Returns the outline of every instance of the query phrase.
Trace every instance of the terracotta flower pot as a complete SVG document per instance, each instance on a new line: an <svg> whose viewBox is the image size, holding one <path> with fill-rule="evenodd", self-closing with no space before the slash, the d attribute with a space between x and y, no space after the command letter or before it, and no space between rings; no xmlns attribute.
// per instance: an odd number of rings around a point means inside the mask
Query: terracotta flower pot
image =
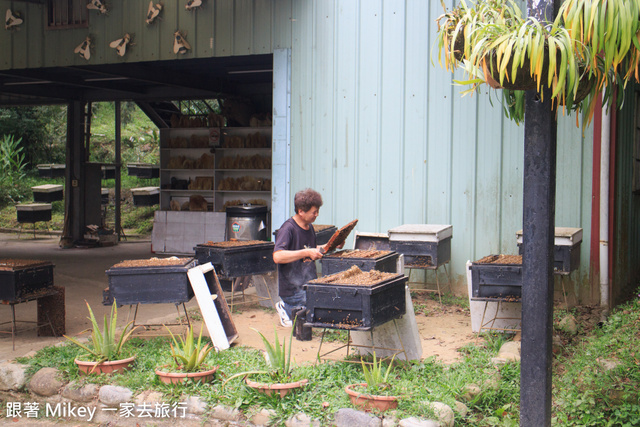
<svg viewBox="0 0 640 427"><path fill-rule="evenodd" d="M74 361L77 365L80 371L85 374L93 374L121 372L130 368L135 360L135 356L129 358L112 361L105 361L100 363L91 361L84 361L76 359Z"/></svg>
<svg viewBox="0 0 640 427"><path fill-rule="evenodd" d="M158 377L163 383L168 384L177 384L184 383L188 378L195 382L207 383L213 380L215 372L218 370L218 365L213 368L208 370L197 372L165 372L158 369L155 372Z"/></svg>
<svg viewBox="0 0 640 427"><path fill-rule="evenodd" d="M356 391L355 389L360 388L365 389L368 385L365 383L359 383L357 384L353 384L346 386L345 391L348 394L353 405L361 408L366 411L376 409L380 411L384 411L397 408L398 404L398 396L391 396L373 395Z"/></svg>
<svg viewBox="0 0 640 427"><path fill-rule="evenodd" d="M271 384L263 383L256 382L251 380L247 377L245 380L246 384L250 387L269 396L277 394L281 397L283 397L293 390L304 386L308 383L308 379L304 379L299 381L288 383L275 383Z"/></svg>

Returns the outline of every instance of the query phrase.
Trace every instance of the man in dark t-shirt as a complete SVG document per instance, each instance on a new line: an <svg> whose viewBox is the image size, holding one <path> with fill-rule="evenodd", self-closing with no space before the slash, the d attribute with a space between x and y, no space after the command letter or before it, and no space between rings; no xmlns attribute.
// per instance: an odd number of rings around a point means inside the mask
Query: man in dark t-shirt
<svg viewBox="0 0 640 427"><path fill-rule="evenodd" d="M276 237L273 258L278 268L278 277L279 295L282 301L275 304L283 326L290 326L294 308L306 306L306 293L301 287L310 280L317 278L315 260L322 258L321 246L316 246L316 236L312 224L316 219L319 213L319 209L322 205L322 199L319 193L311 189L305 189L295 194L294 202L295 215L284 222L277 232Z"/></svg>

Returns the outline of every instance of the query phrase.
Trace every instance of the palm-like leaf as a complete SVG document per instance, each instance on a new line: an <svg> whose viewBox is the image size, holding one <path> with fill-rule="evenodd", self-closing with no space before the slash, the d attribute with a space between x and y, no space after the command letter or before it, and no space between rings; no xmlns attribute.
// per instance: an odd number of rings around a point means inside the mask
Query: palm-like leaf
<svg viewBox="0 0 640 427"><path fill-rule="evenodd" d="M88 302L86 303L89 313L89 319L92 325L91 345L86 345L79 342L75 337L64 336L76 345L87 351L98 363L115 360L119 357L123 347L132 334L138 328L132 327L133 321L126 324L122 331L118 340L116 340L117 312L117 307L116 302L114 299L108 319L106 314L104 317L102 331Z"/></svg>

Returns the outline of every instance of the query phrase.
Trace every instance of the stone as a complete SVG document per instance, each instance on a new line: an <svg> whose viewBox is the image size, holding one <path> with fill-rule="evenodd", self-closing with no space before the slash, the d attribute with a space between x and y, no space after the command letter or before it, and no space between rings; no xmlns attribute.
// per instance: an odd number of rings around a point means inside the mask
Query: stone
<svg viewBox="0 0 640 427"><path fill-rule="evenodd" d="M576 335L578 332L578 327L576 319L573 315L568 315L561 319L556 328L561 331L566 333L570 335Z"/></svg>
<svg viewBox="0 0 640 427"><path fill-rule="evenodd" d="M440 425L437 421L420 419L415 417L409 417L411 418L402 419L398 424L399 427L440 427Z"/></svg>
<svg viewBox="0 0 640 427"><path fill-rule="evenodd" d="M269 425L271 418L277 413L271 409L262 409L261 411L251 417L250 421L256 426L265 426Z"/></svg>
<svg viewBox="0 0 640 427"><path fill-rule="evenodd" d="M500 349L497 356L499 358L504 359L507 361L512 361L516 362L520 361L521 345L521 341L508 341L503 344Z"/></svg>
<svg viewBox="0 0 640 427"><path fill-rule="evenodd" d="M24 387L26 382L25 373L27 366L13 363L4 363L0 365L0 391L18 390Z"/></svg>
<svg viewBox="0 0 640 427"><path fill-rule="evenodd" d="M464 401L470 402L482 392L481 388L478 385L474 384L469 384L464 387L462 397Z"/></svg>
<svg viewBox="0 0 640 427"><path fill-rule="evenodd" d="M164 403L163 398L163 394L160 392L150 390L146 390L138 394L134 399L134 404L139 405L146 403L150 403L155 405L157 403Z"/></svg>
<svg viewBox="0 0 640 427"><path fill-rule="evenodd" d="M303 413L298 413L285 422L285 427L321 427L320 421L311 419L310 417Z"/></svg>
<svg viewBox="0 0 640 427"><path fill-rule="evenodd" d="M78 402L89 402L93 400L97 396L99 391L99 387L95 384L90 383L83 385L78 384L77 382L73 381L65 386L62 390L62 397Z"/></svg>
<svg viewBox="0 0 640 427"><path fill-rule="evenodd" d="M199 415L206 413L207 409L207 403L197 396L186 396L183 401L186 407L185 409L186 413L190 414ZM225 412L231 411L226 408L219 405L214 407L211 414L215 418L232 420L232 418L219 418L222 416L229 416Z"/></svg>
<svg viewBox="0 0 640 427"><path fill-rule="evenodd" d="M463 403L458 401L456 401L453 408L454 412L458 414L461 417L466 417L469 411L468 407Z"/></svg>
<svg viewBox="0 0 640 427"><path fill-rule="evenodd" d="M51 396L57 394L65 384L65 383L59 380L58 378L60 374L56 368L42 368L32 377L28 385L29 390L34 393L41 396Z"/></svg>
<svg viewBox="0 0 640 427"><path fill-rule="evenodd" d="M438 419L439 423L441 427L453 427L454 425L455 415L453 410L447 405L441 402L429 402L425 405L429 408L434 412Z"/></svg>
<svg viewBox="0 0 640 427"><path fill-rule="evenodd" d="M334 422L336 427L350 427L354 426L371 427L379 427L383 424L379 418L367 413L348 408L344 408L338 410L334 415Z"/></svg>
<svg viewBox="0 0 640 427"><path fill-rule="evenodd" d="M133 393L130 389L123 387L117 386L105 385L100 388L98 395L99 401L108 406L118 406L122 403L129 402L133 395Z"/></svg>
<svg viewBox="0 0 640 427"><path fill-rule="evenodd" d="M483 389L489 389L498 390L500 387L501 375L499 370L494 369L484 370L488 377L482 384Z"/></svg>

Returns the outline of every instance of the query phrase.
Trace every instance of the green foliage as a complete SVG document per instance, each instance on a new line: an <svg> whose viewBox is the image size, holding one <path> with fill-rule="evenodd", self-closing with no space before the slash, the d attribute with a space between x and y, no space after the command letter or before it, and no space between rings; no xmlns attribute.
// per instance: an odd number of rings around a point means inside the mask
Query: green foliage
<svg viewBox="0 0 640 427"><path fill-rule="evenodd" d="M105 314L102 332L90 306L87 302L86 304L89 311L92 326L92 341L91 346L84 345L75 338L64 335L66 338L76 345L87 351L89 355L93 357L94 361L99 362L118 360L123 347L136 328L132 328L133 321L129 322L124 328L118 340L116 339L117 315L117 307L115 299L111 308L109 320Z"/></svg>
<svg viewBox="0 0 640 427"><path fill-rule="evenodd" d="M261 337L265 347L267 364L269 365L269 370L256 370L240 372L230 377L225 381L223 386L231 380L241 376L245 377L251 374L267 374L275 383L282 383L289 380L292 374L291 355L291 346L293 335L295 328L295 321L294 319L289 339L289 348L287 349L285 340L280 344L277 332L274 328L275 335L273 344L259 331L253 328Z"/></svg>
<svg viewBox="0 0 640 427"><path fill-rule="evenodd" d="M294 324L291 329L289 340L289 346L288 351L284 338L281 346L276 330L274 330L275 336L273 344L269 342L267 338L260 332L252 328L255 331L260 335L264 345L267 356L268 363L271 369L270 372L270 376L275 380L281 382L291 376L291 346L295 324L295 319Z"/></svg>
<svg viewBox="0 0 640 427"><path fill-rule="evenodd" d="M21 138L15 139L13 135L3 135L0 139L0 203L5 202L8 200L14 201L19 195L19 191L16 190L19 183L25 176L25 156L21 142Z"/></svg>
<svg viewBox="0 0 640 427"><path fill-rule="evenodd" d="M370 368L365 361L361 359L361 364L364 377L367 384L367 389L371 392L375 394L389 387L388 379L393 367L393 362L395 358L395 353L388 365L386 371L383 368L382 363L383 359L377 359L374 350L373 355L373 361Z"/></svg>
<svg viewBox="0 0 640 427"><path fill-rule="evenodd" d="M464 0L449 12L441 0L445 12L438 20L437 44L439 52L439 63L448 70L463 69L469 77L456 83L470 87L462 93L473 93L484 82L495 89L506 88L503 106L508 117L518 122L524 120L524 91L536 89L543 97L542 87L550 87L553 109L560 105L569 110L582 111L586 119L582 125L588 125L593 116L598 92L603 91L604 104L610 104L616 92L621 93L631 79L639 80L640 46L637 35L640 30L640 1L610 0L605 1L579 0L564 1L555 20L549 23L542 22L532 16L524 17L514 0L483 0L469 7ZM621 107L623 97L618 97L617 107Z"/></svg>
<svg viewBox="0 0 640 427"><path fill-rule="evenodd" d="M303 392L276 398L250 392L241 381L207 384L189 383L177 386L163 385L154 376L155 367L172 362L166 346L172 341L168 338L157 337L150 339L132 338L126 348L137 355L136 365L125 375L80 377L72 361L82 349L72 345L44 348L31 358L20 358L19 362L29 365L26 375L30 376L42 367L58 367L65 375L66 379L106 383L130 388L136 394L146 390L156 390L163 393L162 401L171 403L179 400L184 395L198 395L212 407L219 404L241 410L248 417L264 409L274 410L270 425L284 425L284 421L301 412L324 425L334 425L334 413L341 408L351 407L344 389L346 385L362 381L362 367L353 363L328 362L296 367L295 374L307 378L314 385ZM552 424L562 426L635 426L640 421L637 392L640 387L640 371L637 367L640 360L640 305L638 299L615 309L601 328L593 331L589 336L575 337L561 356L555 356L553 374ZM469 410L466 416L456 412L455 426L516 426L519 420L520 366L517 362L496 367L491 361L502 337L484 338L493 342L482 345L470 344L464 348L465 360L445 366L434 358L396 365L387 380L393 383L394 394L404 396L395 414L396 419L412 417L429 418L433 416L425 408L424 401L442 402L454 408L457 401L463 402ZM246 371L265 371L265 359L258 350L239 345L216 354L216 363L222 378L246 375ZM482 392L472 399L464 398L468 384L477 384ZM604 369L603 359L617 362L611 369Z"/></svg>
<svg viewBox="0 0 640 427"><path fill-rule="evenodd" d="M210 343L202 343L202 333L204 328L201 327L197 343L194 337L193 326L190 325L187 330L186 337L178 336L179 342L168 327L164 326L168 331L173 341L171 345L171 354L176 367L185 372L193 372L198 371L213 348Z"/></svg>

